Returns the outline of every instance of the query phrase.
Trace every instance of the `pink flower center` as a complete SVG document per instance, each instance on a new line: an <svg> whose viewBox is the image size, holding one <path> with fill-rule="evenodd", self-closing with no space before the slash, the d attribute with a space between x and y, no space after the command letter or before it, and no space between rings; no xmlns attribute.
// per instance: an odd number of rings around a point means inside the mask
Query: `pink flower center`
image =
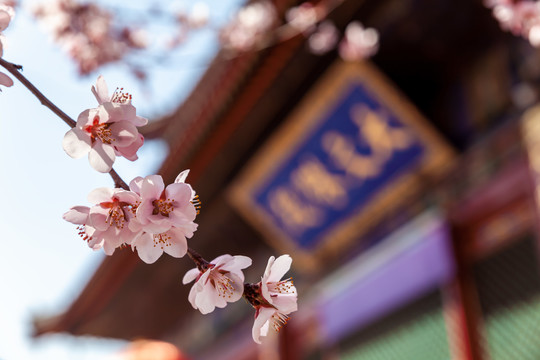
<svg viewBox="0 0 540 360"><path fill-rule="evenodd" d="M88 125L83 129L90 134L92 143L93 143L98 139L103 143L110 144L116 140L112 136L112 132L109 128L111 124L109 123L100 123L100 119L99 115L95 115L92 125Z"/></svg>

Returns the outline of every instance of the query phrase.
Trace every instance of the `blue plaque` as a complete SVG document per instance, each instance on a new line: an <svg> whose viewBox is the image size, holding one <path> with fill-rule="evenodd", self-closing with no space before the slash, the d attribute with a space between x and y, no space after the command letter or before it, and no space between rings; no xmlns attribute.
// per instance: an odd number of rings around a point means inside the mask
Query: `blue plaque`
<svg viewBox="0 0 540 360"><path fill-rule="evenodd" d="M306 266L312 266L325 257L344 251L388 211L400 205L401 201L418 190L419 184L414 174L421 170L424 175L443 171L449 164L452 152L423 118L368 64L338 63L329 70L283 125L253 159L230 191L231 202L274 244L297 258Z"/></svg>

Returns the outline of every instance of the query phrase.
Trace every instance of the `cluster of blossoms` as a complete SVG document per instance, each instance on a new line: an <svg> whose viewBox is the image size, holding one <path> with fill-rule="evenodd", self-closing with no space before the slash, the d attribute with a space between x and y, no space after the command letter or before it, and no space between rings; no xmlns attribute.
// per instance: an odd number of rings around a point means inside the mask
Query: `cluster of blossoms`
<svg viewBox="0 0 540 360"><path fill-rule="evenodd" d="M99 104L97 108L87 109L79 115L76 126L65 134L63 141L63 147L67 154L74 158L79 158L87 154L91 165L95 170L105 173L111 171L112 167L117 156L122 156L131 161L135 161L137 157L137 152L144 142L144 138L138 131L137 127L147 125L147 119L137 116L135 107L131 103L131 96L118 88L110 97L105 80L100 76L92 90Z"/></svg>
<svg viewBox="0 0 540 360"><path fill-rule="evenodd" d="M120 189L100 188L96 189L89 194L88 201L95 204L91 207L83 206L75 206L64 214L64 219L79 226L79 234L88 244L92 249L97 250L102 248L107 255L112 255L116 248L128 245L137 250L139 256L145 263L153 263L165 252L174 257L183 257L187 251L187 238L191 238L198 226L194 222L197 212L197 199L195 193L189 184L184 182L189 171L187 170L179 175L174 183L165 187L162 177L158 175L151 175L144 178L138 177L132 180L129 186L129 190Z"/></svg>
<svg viewBox="0 0 540 360"><path fill-rule="evenodd" d="M8 26L15 15L13 7L9 5L0 3L0 58L3 57L4 35L3 37L2 33ZM0 84L7 87L11 87L13 84L13 80L8 76L0 71Z"/></svg>
<svg viewBox="0 0 540 360"><path fill-rule="evenodd" d="M280 279L289 271L292 261L290 255L283 255L276 259L272 256L269 260L261 281L255 284L243 284L244 278L242 270L251 265L251 259L243 256L222 255L209 263L196 255L194 259L198 267L188 271L183 278L183 284L196 280L189 293L189 300L193 307L200 310L204 314L211 312L217 307L222 308L226 306L228 302L235 302L243 296L255 309L255 319L252 331L254 342L261 343L261 336L266 336L270 327L277 331L290 320L288 315L297 310L297 291L290 278L284 280Z"/></svg>
<svg viewBox="0 0 540 360"><path fill-rule="evenodd" d="M322 4L314 5L308 1L298 6L290 8L285 15L286 22L284 26L295 33L301 33L308 38L308 44L311 52L318 55L324 54L336 48L343 59L347 61L359 61L371 57L378 51L379 43L379 36L377 30L370 28L364 28L361 23L354 21L349 24L340 40L341 35L333 23L329 20L322 21L328 14L329 10ZM249 3L238 12L236 16L221 32L221 40L224 47L238 51L247 51L259 47L263 47L279 32L278 28L274 29L275 35L271 32L277 21L277 12L273 4L265 0ZM290 31L282 33L290 37Z"/></svg>
<svg viewBox="0 0 540 360"><path fill-rule="evenodd" d="M51 34L54 40L60 44L63 48L77 63L81 74L88 74L104 64L120 60L131 50L142 49L146 47L145 35L138 29L133 29L129 27L115 27L116 22L111 13L92 3L80 3L74 0L55 0L37 4L34 9L34 14Z"/></svg>
<svg viewBox="0 0 540 360"><path fill-rule="evenodd" d="M540 47L540 3L536 1L526 0L486 0L485 5L493 10L493 15L498 21L503 30L512 32L515 35L521 36L529 41L534 47Z"/></svg>
<svg viewBox="0 0 540 360"><path fill-rule="evenodd" d="M118 89L110 95L104 78L100 76L91 90L98 103L97 107L83 111L79 116L76 123L66 115L62 117L72 128L63 137L63 148L68 155L75 158L88 154L90 165L99 172L110 172L117 184L116 188L103 187L91 191L87 198L92 206L74 206L62 216L65 220L78 226L79 234L92 250L102 249L106 255L112 255L117 248L130 246L146 264L155 263L164 252L178 258L188 254L197 267L187 272L182 280L184 284L195 281L188 295L189 302L204 315L244 297L255 309L255 319L252 332L254 342L261 343L261 337L266 336L270 327L278 331L289 319L288 315L297 310L297 292L291 278L281 279L289 271L292 261L290 255L283 255L276 259L272 256L260 281L256 283L244 283L243 270L252 265L252 260L245 256L222 255L209 262L188 247L187 239L192 237L198 226L194 221L200 209L198 197L186 180L190 170L182 171L172 184L165 186L162 176L154 175L133 178L128 187L122 180L114 177L112 169L116 156L122 156L132 161L137 160L137 152L145 140L136 127L148 124L146 119L138 116L130 95ZM54 22L58 36L67 36L74 25L60 12ZM243 26L256 28L256 23L267 21L255 7L251 9L254 13L244 13ZM13 9L0 4L0 32L6 28L13 17ZM94 24L97 32L85 34L90 38L99 39L107 32L107 22L103 24ZM0 72L0 85L12 86L12 80ZM73 4L70 0L57 0L56 6L65 9ZM80 5L82 13L95 11L91 5ZM87 24L84 20L76 29L83 32ZM2 54L2 42L0 42L0 58ZM39 92L39 99L45 98Z"/></svg>
<svg viewBox="0 0 540 360"><path fill-rule="evenodd" d="M310 49L314 54L321 55L326 53L337 47L339 53L342 58L347 61L359 61L371 57L378 51L379 41L379 36L377 31L372 28L364 28L360 22L356 21L351 22L347 27L341 40L339 32L333 23L329 20L325 20L319 23L320 20L326 17L327 11L323 6L316 6L307 2L296 7L290 8L286 14L288 25L307 36Z"/></svg>

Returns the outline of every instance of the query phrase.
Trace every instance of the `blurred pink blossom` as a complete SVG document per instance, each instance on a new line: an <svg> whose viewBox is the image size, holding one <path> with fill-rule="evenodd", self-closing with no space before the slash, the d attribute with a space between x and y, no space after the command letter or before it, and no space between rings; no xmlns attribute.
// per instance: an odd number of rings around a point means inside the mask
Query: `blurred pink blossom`
<svg viewBox="0 0 540 360"><path fill-rule="evenodd" d="M503 0L490 0L483 3L488 7L492 8L493 15L498 21L502 29L511 32L515 35L519 35L528 40L532 45L536 47L540 46L540 3L536 1L524 0L519 1Z"/></svg>
<svg viewBox="0 0 540 360"><path fill-rule="evenodd" d="M289 25L297 30L301 32L307 33L311 33L315 28L315 24L319 21L318 16L317 9L312 3L306 2L298 6L289 9L286 14L286 19Z"/></svg>
<svg viewBox="0 0 540 360"><path fill-rule="evenodd" d="M33 10L34 14L51 34L53 38L77 63L81 74L88 74L102 65L122 59L131 50L147 47L144 35L140 30L115 26L115 22L112 14L94 3L79 3L73 0L54 0L38 3Z"/></svg>
<svg viewBox="0 0 540 360"><path fill-rule="evenodd" d="M372 56L377 52L379 44L379 36L377 30L370 28L364 28L360 22L355 21L350 23L346 28L344 37L339 46L339 53L342 58L347 61L358 61Z"/></svg>
<svg viewBox="0 0 540 360"><path fill-rule="evenodd" d="M311 52L317 55L321 55L326 53L335 48L339 36L338 31L332 22L327 20L319 24L316 31L309 37L308 42Z"/></svg>
<svg viewBox="0 0 540 360"><path fill-rule="evenodd" d="M260 1L251 3L240 9L233 20L222 29L220 36L222 43L225 47L233 49L237 51L246 51L252 49L257 43L263 39L266 34L276 22L277 16L274 6L268 1Z"/></svg>

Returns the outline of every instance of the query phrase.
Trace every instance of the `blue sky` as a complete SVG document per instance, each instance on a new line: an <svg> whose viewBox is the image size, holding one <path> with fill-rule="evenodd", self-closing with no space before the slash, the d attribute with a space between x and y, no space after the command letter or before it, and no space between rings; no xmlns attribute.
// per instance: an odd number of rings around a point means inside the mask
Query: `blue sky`
<svg viewBox="0 0 540 360"><path fill-rule="evenodd" d="M90 167L86 158L73 160L64 153L61 144L63 136L69 128L30 94L23 86L16 82L15 86L0 92L0 243L3 249L0 257L0 360L24 360L103 359L125 346L124 342L91 338L76 338L65 335L45 336L37 340L30 339L32 317L36 315L54 315L64 310L78 294L103 258L102 252L92 252L76 234L75 226L62 220L61 215L73 205L87 205L86 196L93 188L113 185L108 175L97 173ZM190 90L216 49L216 42L210 33L202 34L198 41L191 42L185 49L190 58L182 67L152 68L149 88L143 88L120 66L110 66L97 73L85 78L78 77L75 66L48 38L28 15L27 11L21 10L5 33L9 45L4 50L4 59L24 66L24 75L55 103L74 119L84 109L97 106L90 89L99 73L104 75L110 88L123 87L132 94L139 114L152 119L172 109ZM149 142L140 150L138 162L120 161L114 166L126 181L138 175L144 176L155 172L166 153L164 145L158 142ZM219 22L231 14L231 8L241 0L221 1L208 0L211 9L220 14Z"/></svg>

